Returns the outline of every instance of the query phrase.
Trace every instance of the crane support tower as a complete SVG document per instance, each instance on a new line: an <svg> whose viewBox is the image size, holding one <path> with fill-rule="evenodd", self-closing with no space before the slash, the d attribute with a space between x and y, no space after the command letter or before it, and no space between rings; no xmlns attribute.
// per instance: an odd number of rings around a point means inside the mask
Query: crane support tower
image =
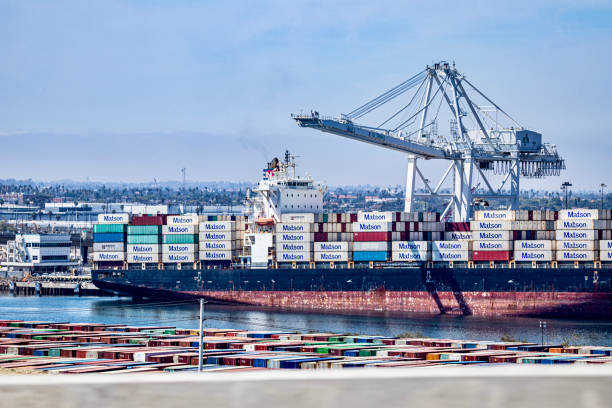
<svg viewBox="0 0 612 408"><path fill-rule="evenodd" d="M291 114L298 125L407 153L408 159L406 182L405 211L412 211L415 199L425 199L436 196L449 199L448 203L442 215L445 220L451 217L455 221L466 221L472 218L475 203L495 201L512 210L518 209L520 177L539 178L558 175L566 166L555 145L542 142L541 134L524 128L475 86L450 63L442 61L431 66L352 111L337 118L319 115L316 110L306 114ZM431 184L418 166L418 159L436 159L450 162L437 184ZM368 114L368 118L378 115L380 122L379 126L366 126L355 122ZM449 133L446 137L438 135L438 122L448 119ZM443 193L443 185L452 174L452 193ZM384 105L395 105L391 115L378 109ZM415 190L415 183L418 179L425 187L418 194ZM401 103L400 95L407 95L408 104Z"/></svg>

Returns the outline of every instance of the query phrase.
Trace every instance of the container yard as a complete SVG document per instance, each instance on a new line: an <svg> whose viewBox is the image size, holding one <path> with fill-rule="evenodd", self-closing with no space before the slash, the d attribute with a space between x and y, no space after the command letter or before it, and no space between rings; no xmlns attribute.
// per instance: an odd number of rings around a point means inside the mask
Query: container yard
<svg viewBox="0 0 612 408"><path fill-rule="evenodd" d="M203 370L207 372L282 369L320 370L358 368L400 368L476 366L526 364L531 365L605 365L612 363L612 347L574 346L520 342L506 342L419 338L405 338L327 333L300 333L293 331L251 331L205 328L203 332ZM198 370L199 331L168 326L133 326L109 324L0 320L0 371L18 373L23 372L45 374L126 373L167 373Z"/></svg>

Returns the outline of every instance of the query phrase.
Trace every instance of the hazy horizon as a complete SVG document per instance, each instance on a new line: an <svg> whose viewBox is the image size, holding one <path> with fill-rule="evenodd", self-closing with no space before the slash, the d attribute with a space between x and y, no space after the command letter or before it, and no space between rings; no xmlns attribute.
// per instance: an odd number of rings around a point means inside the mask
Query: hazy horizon
<svg viewBox="0 0 612 408"><path fill-rule="evenodd" d="M180 179L180 169L186 167L188 180L258 180L266 162L288 150L298 156L298 173L306 172L327 185L405 185L406 158L403 154L296 126L289 114L315 109L324 114L336 115L347 112L440 59L456 61L458 69L520 123L543 134L544 140L557 145L569 168L558 177L532 181L523 178L521 188L556 191L563 180L572 181L575 190L596 191L601 182L612 186L612 160L607 160L611 145L607 116L612 110L612 81L606 73L612 57L612 11L612 3L562 1L489 3L480 0L451 6L418 2L314 2L202 3L183 0L168 3L115 0L101 2L0 0L0 107L1 178L32 179L46 181L61 179L138 182ZM429 162L422 166L440 175L446 164Z"/></svg>

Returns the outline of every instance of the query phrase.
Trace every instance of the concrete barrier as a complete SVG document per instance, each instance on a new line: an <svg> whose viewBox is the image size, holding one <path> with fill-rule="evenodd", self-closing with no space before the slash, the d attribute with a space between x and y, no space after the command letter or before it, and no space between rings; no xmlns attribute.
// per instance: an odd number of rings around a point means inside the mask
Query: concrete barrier
<svg viewBox="0 0 612 408"><path fill-rule="evenodd" d="M612 368L601 366L568 367L500 366L496 367L419 368L405 369L360 369L337 371L292 371L185 374L77 375L0 376L1 407L59 407L68 408L101 407L107 408L120 407L190 407L290 408L306 407L310 408L447 407L545 408L610 407L612 399Z"/></svg>

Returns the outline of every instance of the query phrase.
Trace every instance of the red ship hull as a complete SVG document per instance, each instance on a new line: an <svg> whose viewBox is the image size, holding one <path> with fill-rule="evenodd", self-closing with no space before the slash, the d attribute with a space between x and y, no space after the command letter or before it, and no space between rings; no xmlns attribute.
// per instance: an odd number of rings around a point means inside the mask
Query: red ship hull
<svg viewBox="0 0 612 408"><path fill-rule="evenodd" d="M398 291L376 290L368 292L356 291L245 291L196 291L183 293L198 297L203 297L214 302L233 303L266 307L320 311L365 312L377 311L394 312L410 312L436 314L469 314L481 316L542 316L592 318L609 319L612 314L612 293L560 292L462 292L460 296L450 291L431 293L420 291Z"/></svg>

